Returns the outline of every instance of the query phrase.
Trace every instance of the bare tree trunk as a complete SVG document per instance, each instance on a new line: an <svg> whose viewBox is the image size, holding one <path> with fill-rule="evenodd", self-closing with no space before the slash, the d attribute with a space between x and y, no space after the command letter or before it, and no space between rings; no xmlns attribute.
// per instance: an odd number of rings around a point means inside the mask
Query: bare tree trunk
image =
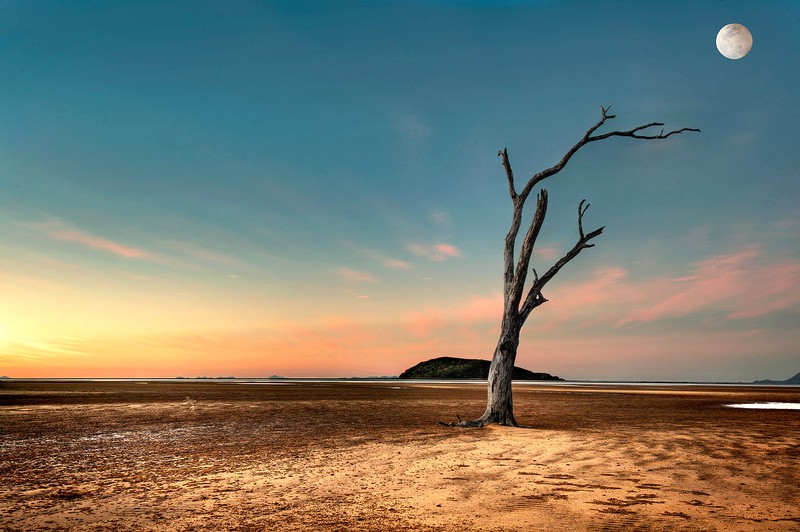
<svg viewBox="0 0 800 532"><path fill-rule="evenodd" d="M513 413L512 376L518 348L521 329L533 309L547 301L542 294L542 289L563 267L583 250L594 246L590 241L601 234L604 226L585 234L582 223L583 217L589 206L583 199L578 206L578 239L575 245L540 277L533 268L534 281L523 300L524 291L533 250L547 211L548 192L543 189L538 193L536 210L530 225L523 239L516 267L514 263L516 239L520 228L525 201L537 184L561 171L576 152L586 144L617 136L648 140L665 139L673 135L688 131L700 132L700 129L684 128L664 133L663 128L657 135L644 133L650 128L664 125L657 122L650 123L625 131L614 131L597 135L593 135L606 121L616 117L607 113L609 108L601 107L601 119L587 131L584 135L562 158L557 164L534 175L530 178L521 192L517 193L507 150L499 151L508 182L510 196L513 203L513 212L511 226L505 238L504 257L504 310L500 337L491 362L488 378L486 411L479 419L468 421L459 419L459 423L443 424L453 426L478 427L493 423L518 427Z"/></svg>
<svg viewBox="0 0 800 532"><path fill-rule="evenodd" d="M461 420L455 424L442 424L469 427L479 427L494 423L515 427L519 426L514 417L513 410L512 377L519 341L521 325L518 319L512 316L504 318L498 343L493 356L488 375L487 398L487 406L485 412L479 419L467 421Z"/></svg>
<svg viewBox="0 0 800 532"><path fill-rule="evenodd" d="M501 425L518 426L513 414L512 375L518 349L521 326L517 321L508 322L504 320L504 325L502 329L499 341L494 353L488 377L487 396L487 409L481 418L483 424L496 423Z"/></svg>

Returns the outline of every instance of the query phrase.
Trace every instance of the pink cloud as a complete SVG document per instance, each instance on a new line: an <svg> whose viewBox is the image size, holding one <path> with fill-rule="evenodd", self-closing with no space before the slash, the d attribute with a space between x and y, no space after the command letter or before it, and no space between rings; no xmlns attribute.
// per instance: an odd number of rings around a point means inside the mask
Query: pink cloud
<svg viewBox="0 0 800 532"><path fill-rule="evenodd" d="M776 311L797 307L800 300L800 262L790 262L770 265L762 270L753 281L759 293L759 297L745 300L745 307L730 313L727 317L735 319L746 319L766 315Z"/></svg>
<svg viewBox="0 0 800 532"><path fill-rule="evenodd" d="M374 283L378 280L370 273L346 267L341 267L336 271L341 279L347 282L356 283Z"/></svg>
<svg viewBox="0 0 800 532"><path fill-rule="evenodd" d="M455 310L455 314L459 319L469 323L488 320L499 322L503 314L503 295L499 293L491 296L475 296L466 300Z"/></svg>
<svg viewBox="0 0 800 532"><path fill-rule="evenodd" d="M599 268L588 275L587 279L570 282L561 282L557 277L542 293L549 300L546 304L534 310L529 319L535 321L539 330L559 330L565 327L582 328L600 324L608 325L619 318L620 308L627 309L630 302L637 301L641 294L636 285L627 279L628 273L625 269L617 267Z"/></svg>
<svg viewBox="0 0 800 532"><path fill-rule="evenodd" d="M72 226L67 221L56 218L44 223L28 224L37 229L47 236L55 240L74 243L90 248L106 252L123 258L140 259L151 259L156 256L152 253L140 248L129 246L83 231Z"/></svg>
<svg viewBox="0 0 800 532"><path fill-rule="evenodd" d="M439 329L444 323L441 313L433 309L426 309L419 311L414 311L406 313L404 317L405 327L408 332L419 338L427 337L433 329Z"/></svg>
<svg viewBox="0 0 800 532"><path fill-rule="evenodd" d="M390 258L383 259L383 265L390 269L399 270L409 270L413 269L413 265L408 262L403 260Z"/></svg>
<svg viewBox="0 0 800 532"><path fill-rule="evenodd" d="M408 250L415 255L424 257L436 262L441 262L453 258L460 257L462 254L460 250L455 246L447 243L439 243L431 245L411 244L407 246Z"/></svg>
<svg viewBox="0 0 800 532"><path fill-rule="evenodd" d="M627 284L628 272L623 268L615 267L599 268L591 273L587 281L572 284L566 283L561 286L554 287L552 301L548 305L557 300L567 302L577 308L603 304L607 304L620 295L620 291L624 292L623 296L630 297L631 291ZM553 283L558 283L558 279L554 278Z"/></svg>
<svg viewBox="0 0 800 532"><path fill-rule="evenodd" d="M695 264L690 274L676 278L658 278L638 284L643 294L649 294L648 300L656 299L656 303L633 309L619 320L618 325L640 322L649 322L665 318L685 316L704 311L715 311L730 319L742 319L762 316L776 311L800 307L800 263L793 261L781 261L774 263L765 263L763 255L758 248L751 246L735 253L715 256Z"/></svg>
<svg viewBox="0 0 800 532"><path fill-rule="evenodd" d="M461 256L461 251L453 245L447 244L435 244L434 247L435 252L446 258L451 258Z"/></svg>
<svg viewBox="0 0 800 532"><path fill-rule="evenodd" d="M104 251L125 258L147 258L151 256L150 253L142 249L124 245L104 238L95 236L78 230L61 230L46 233L53 239L81 244L87 247Z"/></svg>
<svg viewBox="0 0 800 532"><path fill-rule="evenodd" d="M555 248L543 247L534 248L534 257L543 260L554 260L557 256L557 251Z"/></svg>
<svg viewBox="0 0 800 532"><path fill-rule="evenodd" d="M503 306L503 297L500 293L489 296L471 296L444 306L430 307L405 313L400 321L405 324L406 330L418 337L426 337L441 329L455 325L468 327L480 323L499 323L502 316Z"/></svg>
<svg viewBox="0 0 800 532"><path fill-rule="evenodd" d="M549 302L534 311L531 317L539 331L563 330L566 326L573 331L593 327L623 327L638 323L649 323L690 316L713 323L723 320L741 320L755 318L779 311L800 312L800 261L783 259L772 262L757 247L749 246L728 254L713 256L695 263L687 272L673 276L658 276L633 280L625 269L616 267L598 269L583 279L566 283L557 278L543 292Z"/></svg>

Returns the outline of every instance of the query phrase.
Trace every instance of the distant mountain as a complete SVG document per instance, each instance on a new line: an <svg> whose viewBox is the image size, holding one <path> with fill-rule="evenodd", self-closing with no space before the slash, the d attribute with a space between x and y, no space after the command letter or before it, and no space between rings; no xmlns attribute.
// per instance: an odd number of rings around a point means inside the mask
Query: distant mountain
<svg viewBox="0 0 800 532"><path fill-rule="evenodd" d="M754 384L763 384L786 385L800 385L800 373L798 373L792 377L788 379L783 381L767 380L760 380L754 381Z"/></svg>
<svg viewBox="0 0 800 532"><path fill-rule="evenodd" d="M403 379L477 379L484 380L488 378L490 364L488 360L447 357L439 357L419 363L403 372L398 378ZM512 375L512 380L536 380L559 381L564 379L545 373L536 373L515 366Z"/></svg>

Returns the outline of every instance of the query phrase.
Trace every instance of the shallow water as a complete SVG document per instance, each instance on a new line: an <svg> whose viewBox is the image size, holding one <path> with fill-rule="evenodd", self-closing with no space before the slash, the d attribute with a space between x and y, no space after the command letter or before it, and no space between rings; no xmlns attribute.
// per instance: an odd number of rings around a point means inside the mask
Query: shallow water
<svg viewBox="0 0 800 532"><path fill-rule="evenodd" d="M768 403L757 403L735 404L726 405L733 408L752 409L767 409L790 410L800 410L800 403L767 402Z"/></svg>

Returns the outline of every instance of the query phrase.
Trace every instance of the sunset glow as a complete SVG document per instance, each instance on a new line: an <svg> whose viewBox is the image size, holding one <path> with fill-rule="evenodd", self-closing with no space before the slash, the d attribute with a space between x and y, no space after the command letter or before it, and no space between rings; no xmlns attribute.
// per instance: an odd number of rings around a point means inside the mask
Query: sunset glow
<svg viewBox="0 0 800 532"><path fill-rule="evenodd" d="M800 40L797 3L691 2L678 9L631 2L623 11L594 3L526 2L320 3L243 3L62 3L47 5L21 2L2 8L0 106L0 374L12 377L339 376L396 375L415 363L437 356L492 357L502 312L502 248L512 205L497 150L506 147L520 181L557 161L599 117L599 106L613 104L616 129L656 120L703 131L654 143L612 139L586 146L547 187L551 205L532 261L540 274L565 254L577 239L576 206L585 197L592 203L584 224L607 227L595 245L558 274L524 329L517 365L574 379L741 380L788 377L800 370L800 152L795 148L800 74L795 63ZM759 43L744 59L729 62L716 51L713 35L728 19L745 21Z"/></svg>

